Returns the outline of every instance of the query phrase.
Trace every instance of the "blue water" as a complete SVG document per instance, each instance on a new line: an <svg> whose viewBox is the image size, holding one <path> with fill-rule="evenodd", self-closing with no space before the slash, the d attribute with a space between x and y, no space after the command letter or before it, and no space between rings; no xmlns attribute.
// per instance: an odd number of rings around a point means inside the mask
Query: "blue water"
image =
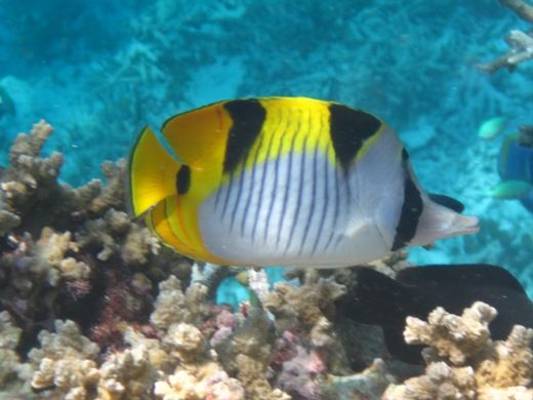
<svg viewBox="0 0 533 400"><path fill-rule="evenodd" d="M60 150L67 156L61 179L76 185L100 175L99 166L103 160L125 157L135 136L146 123L157 127L168 116L218 99L262 95L301 95L333 99L377 113L397 129L406 143L421 182L429 190L458 197L466 203L466 212L480 216L482 229L478 236L450 240L437 245L432 251L414 250L410 258L417 262L487 262L506 265L533 292L533 217L518 201L498 202L485 195L490 187L498 181L496 163L501 137L486 143L477 138L477 129L484 120L503 115L510 121L503 135L513 132L521 124L531 123L531 97L533 62L521 64L512 74L504 69L490 75L481 72L475 65L492 60L507 50L503 38L510 29L527 29L527 24L494 0L481 0L464 2L444 0L304 1L275 0L263 2L251 0L202 1L78 0L5 0L0 3L0 85L14 101L17 113L0 113L0 164L5 163L9 141L20 131L28 130L40 117L48 120L57 128L46 150Z"/></svg>

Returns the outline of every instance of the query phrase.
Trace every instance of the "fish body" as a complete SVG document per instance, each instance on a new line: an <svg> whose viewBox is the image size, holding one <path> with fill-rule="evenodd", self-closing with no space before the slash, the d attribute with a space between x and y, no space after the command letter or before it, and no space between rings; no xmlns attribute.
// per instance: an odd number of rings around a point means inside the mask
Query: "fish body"
<svg viewBox="0 0 533 400"><path fill-rule="evenodd" d="M160 129L175 157L168 153L149 128L144 128L132 150L129 167L131 208L135 216L146 214L147 225L167 244L188 257L220 264L263 266L270 265L331 267L347 266L373 261L407 245L425 245L440 238L478 231L477 218L464 216L431 200L418 184L410 166L408 155L392 128L371 114L336 103L308 98L274 97L223 101L172 117Z"/></svg>
<svg viewBox="0 0 533 400"><path fill-rule="evenodd" d="M533 191L533 185L528 182L520 180L510 180L506 181L503 181L499 183L491 190L490 195L495 198L500 199L518 199L527 198L528 194Z"/></svg>
<svg viewBox="0 0 533 400"><path fill-rule="evenodd" d="M505 117L494 117L483 122L479 128L478 132L478 136L483 139L490 140L488 139L493 139L501 133L505 127L507 121Z"/></svg>
<svg viewBox="0 0 533 400"><path fill-rule="evenodd" d="M496 187L492 189L491 195L496 198L505 199L515 199L520 200L524 207L533 213L533 147L521 142L519 134L517 134L507 136L502 144L499 156L498 165L498 171L502 181Z"/></svg>

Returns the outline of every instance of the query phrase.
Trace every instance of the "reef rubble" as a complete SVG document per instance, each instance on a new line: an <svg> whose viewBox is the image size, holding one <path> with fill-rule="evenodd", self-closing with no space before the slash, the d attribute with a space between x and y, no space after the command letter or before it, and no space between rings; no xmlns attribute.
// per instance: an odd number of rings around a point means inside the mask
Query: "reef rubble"
<svg viewBox="0 0 533 400"><path fill-rule="evenodd" d="M533 330L516 325L506 340L492 341L489 326L498 311L485 303L475 303L459 317L437 307L425 321L409 317L404 334L406 342L424 346L425 367L403 364L388 353L379 327L355 323L336 314L335 300L346 292L346 285L354 278L350 269L323 272L298 270L271 289L257 272L249 274L251 289L259 292L235 309L212 301L219 279L212 277L220 270L198 265L161 246L142 224L129 218L124 200L125 162L105 163L107 184L95 180L76 189L60 182L61 154L42 155L43 144L54 129L42 120L27 134L19 135L10 151L10 164L0 174L0 399L132 400L155 399L215 400L452 399L533 399ZM400 253L373 266L393 277L396 270L406 267L405 257Z"/></svg>

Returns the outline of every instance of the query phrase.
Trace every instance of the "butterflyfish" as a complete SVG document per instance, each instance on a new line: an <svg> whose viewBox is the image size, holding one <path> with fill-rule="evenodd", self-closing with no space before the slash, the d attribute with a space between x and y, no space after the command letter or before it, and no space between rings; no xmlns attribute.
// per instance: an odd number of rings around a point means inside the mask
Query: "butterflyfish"
<svg viewBox="0 0 533 400"><path fill-rule="evenodd" d="M171 117L162 125L160 137L167 143L163 146L149 126L141 131L132 149L129 164L129 189L131 208L134 217L144 215L148 226L166 244L185 256L222 265L263 266L271 265L327 267L349 266L376 260L406 246L429 244L439 239L478 231L478 219L457 213L458 202L441 195L430 198L417 182L410 165L408 154L391 127L370 113L333 102L301 97L269 97L222 101Z"/></svg>

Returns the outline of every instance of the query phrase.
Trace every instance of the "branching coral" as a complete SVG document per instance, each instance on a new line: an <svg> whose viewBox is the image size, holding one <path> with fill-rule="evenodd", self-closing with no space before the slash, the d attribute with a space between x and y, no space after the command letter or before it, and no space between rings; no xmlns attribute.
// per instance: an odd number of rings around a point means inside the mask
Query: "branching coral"
<svg viewBox="0 0 533 400"><path fill-rule="evenodd" d="M172 324L181 322L194 323L198 324L202 321L206 319L209 314L209 308L206 303L207 288L205 285L198 283L193 284L183 293L180 282L176 277L172 276L159 284L159 295L155 304L155 309L150 318L151 323L159 330L167 330Z"/></svg>
<svg viewBox="0 0 533 400"><path fill-rule="evenodd" d="M302 324L307 327L312 327L317 324L321 320L325 313L332 311L333 301L343 294L344 290L342 286L332 281L320 279L312 274L308 274L306 283L301 286L295 286L288 283L280 283L276 285L274 290L265 300L265 307L275 315L278 326L286 325L287 328Z"/></svg>
<svg viewBox="0 0 533 400"><path fill-rule="evenodd" d="M0 272L0 304L17 318L23 329L22 348L29 346L40 328L52 329L54 319L74 319L103 347L120 345L124 325L132 322L143 323L147 322L158 282L174 270L180 277L186 277L190 264L170 250L161 248L157 239L125 213L125 162L105 163L102 167L107 179L106 186L95 180L79 188L73 188L57 181L63 159L61 153L53 153L48 157L41 156L42 148L53 130L50 124L42 121L34 125L29 134L20 133L10 150L10 164L0 175L0 261L3 267ZM85 313L86 307L91 307L92 313Z"/></svg>
<svg viewBox="0 0 533 400"><path fill-rule="evenodd" d="M22 330L14 325L11 317L8 312L4 311L0 313L0 388L12 387L11 392L21 392L25 390L22 387L25 381L29 380L31 373L31 369L28 364L22 363L16 351Z"/></svg>
<svg viewBox="0 0 533 400"><path fill-rule="evenodd" d="M465 310L462 316L450 315L441 308L436 309L429 315L427 323L416 318L408 318L405 333L406 343L430 345L422 352L428 365L424 376L409 379L401 385L391 385L384 394L384 399L450 399L454 398L486 400L493 399L528 399L533 397L533 352L531 348L533 337L533 329L527 329L521 326L515 326L506 340L493 342L490 338L489 323L496 317L496 310L484 303L478 302Z"/></svg>
<svg viewBox="0 0 533 400"><path fill-rule="evenodd" d="M189 262L161 247L148 230L127 217L123 200L124 164L106 164L107 186L94 181L76 190L56 181L62 159L59 153L43 159L39 153L52 128L42 121L27 135L20 135L11 151L11 165L0 176L0 264L0 302L10 313L0 313L0 383L11 393L21 394L24 398L41 397L83 400L206 399L293 399L378 398L388 383L394 381L388 359L371 361L383 351L375 327L347 325L337 313L335 302L354 281L353 270L323 273L312 271L294 274L301 279L296 284L280 283L271 291L263 276L256 273L254 289L260 294L236 312L208 303L223 268L197 267L194 275ZM461 317L451 316L438 308L426 323L410 318L406 336L409 342L433 345L433 349L424 352L429 364L425 375L388 388L386 398L425 393L436 397L446 394L483 399L531 396L531 331L517 326L506 341L492 343L487 326L495 314L489 306L476 305ZM392 276L403 261L395 258L373 266Z"/></svg>
<svg viewBox="0 0 533 400"><path fill-rule="evenodd" d="M507 53L488 63L479 65L482 70L491 73L496 71L501 68L507 68L512 71L520 63L533 59L533 32L525 32L518 30L511 30L505 39L510 49ZM501 4L509 8L513 11L521 18L529 23L533 23L533 6L529 5L522 0L500 0Z"/></svg>
<svg viewBox="0 0 533 400"><path fill-rule="evenodd" d="M33 349L28 356L35 369L31 382L32 388L36 390L54 389L55 393L64 395L64 399L85 399L98 380L99 376L96 360L99 350L97 345L81 335L78 328L74 322L57 320L55 326L56 333L51 333L43 330L39 335L40 348Z"/></svg>
<svg viewBox="0 0 533 400"><path fill-rule="evenodd" d="M207 398L220 400L227 398L232 400L244 399L244 390L242 384L235 379L229 377L219 364L214 360L212 355L207 350L205 339L199 330L191 324L179 323L170 326L168 333L164 338L164 342L173 355L180 363L174 373L162 380L156 382L154 392L159 397L166 400L177 399L201 400Z"/></svg>

